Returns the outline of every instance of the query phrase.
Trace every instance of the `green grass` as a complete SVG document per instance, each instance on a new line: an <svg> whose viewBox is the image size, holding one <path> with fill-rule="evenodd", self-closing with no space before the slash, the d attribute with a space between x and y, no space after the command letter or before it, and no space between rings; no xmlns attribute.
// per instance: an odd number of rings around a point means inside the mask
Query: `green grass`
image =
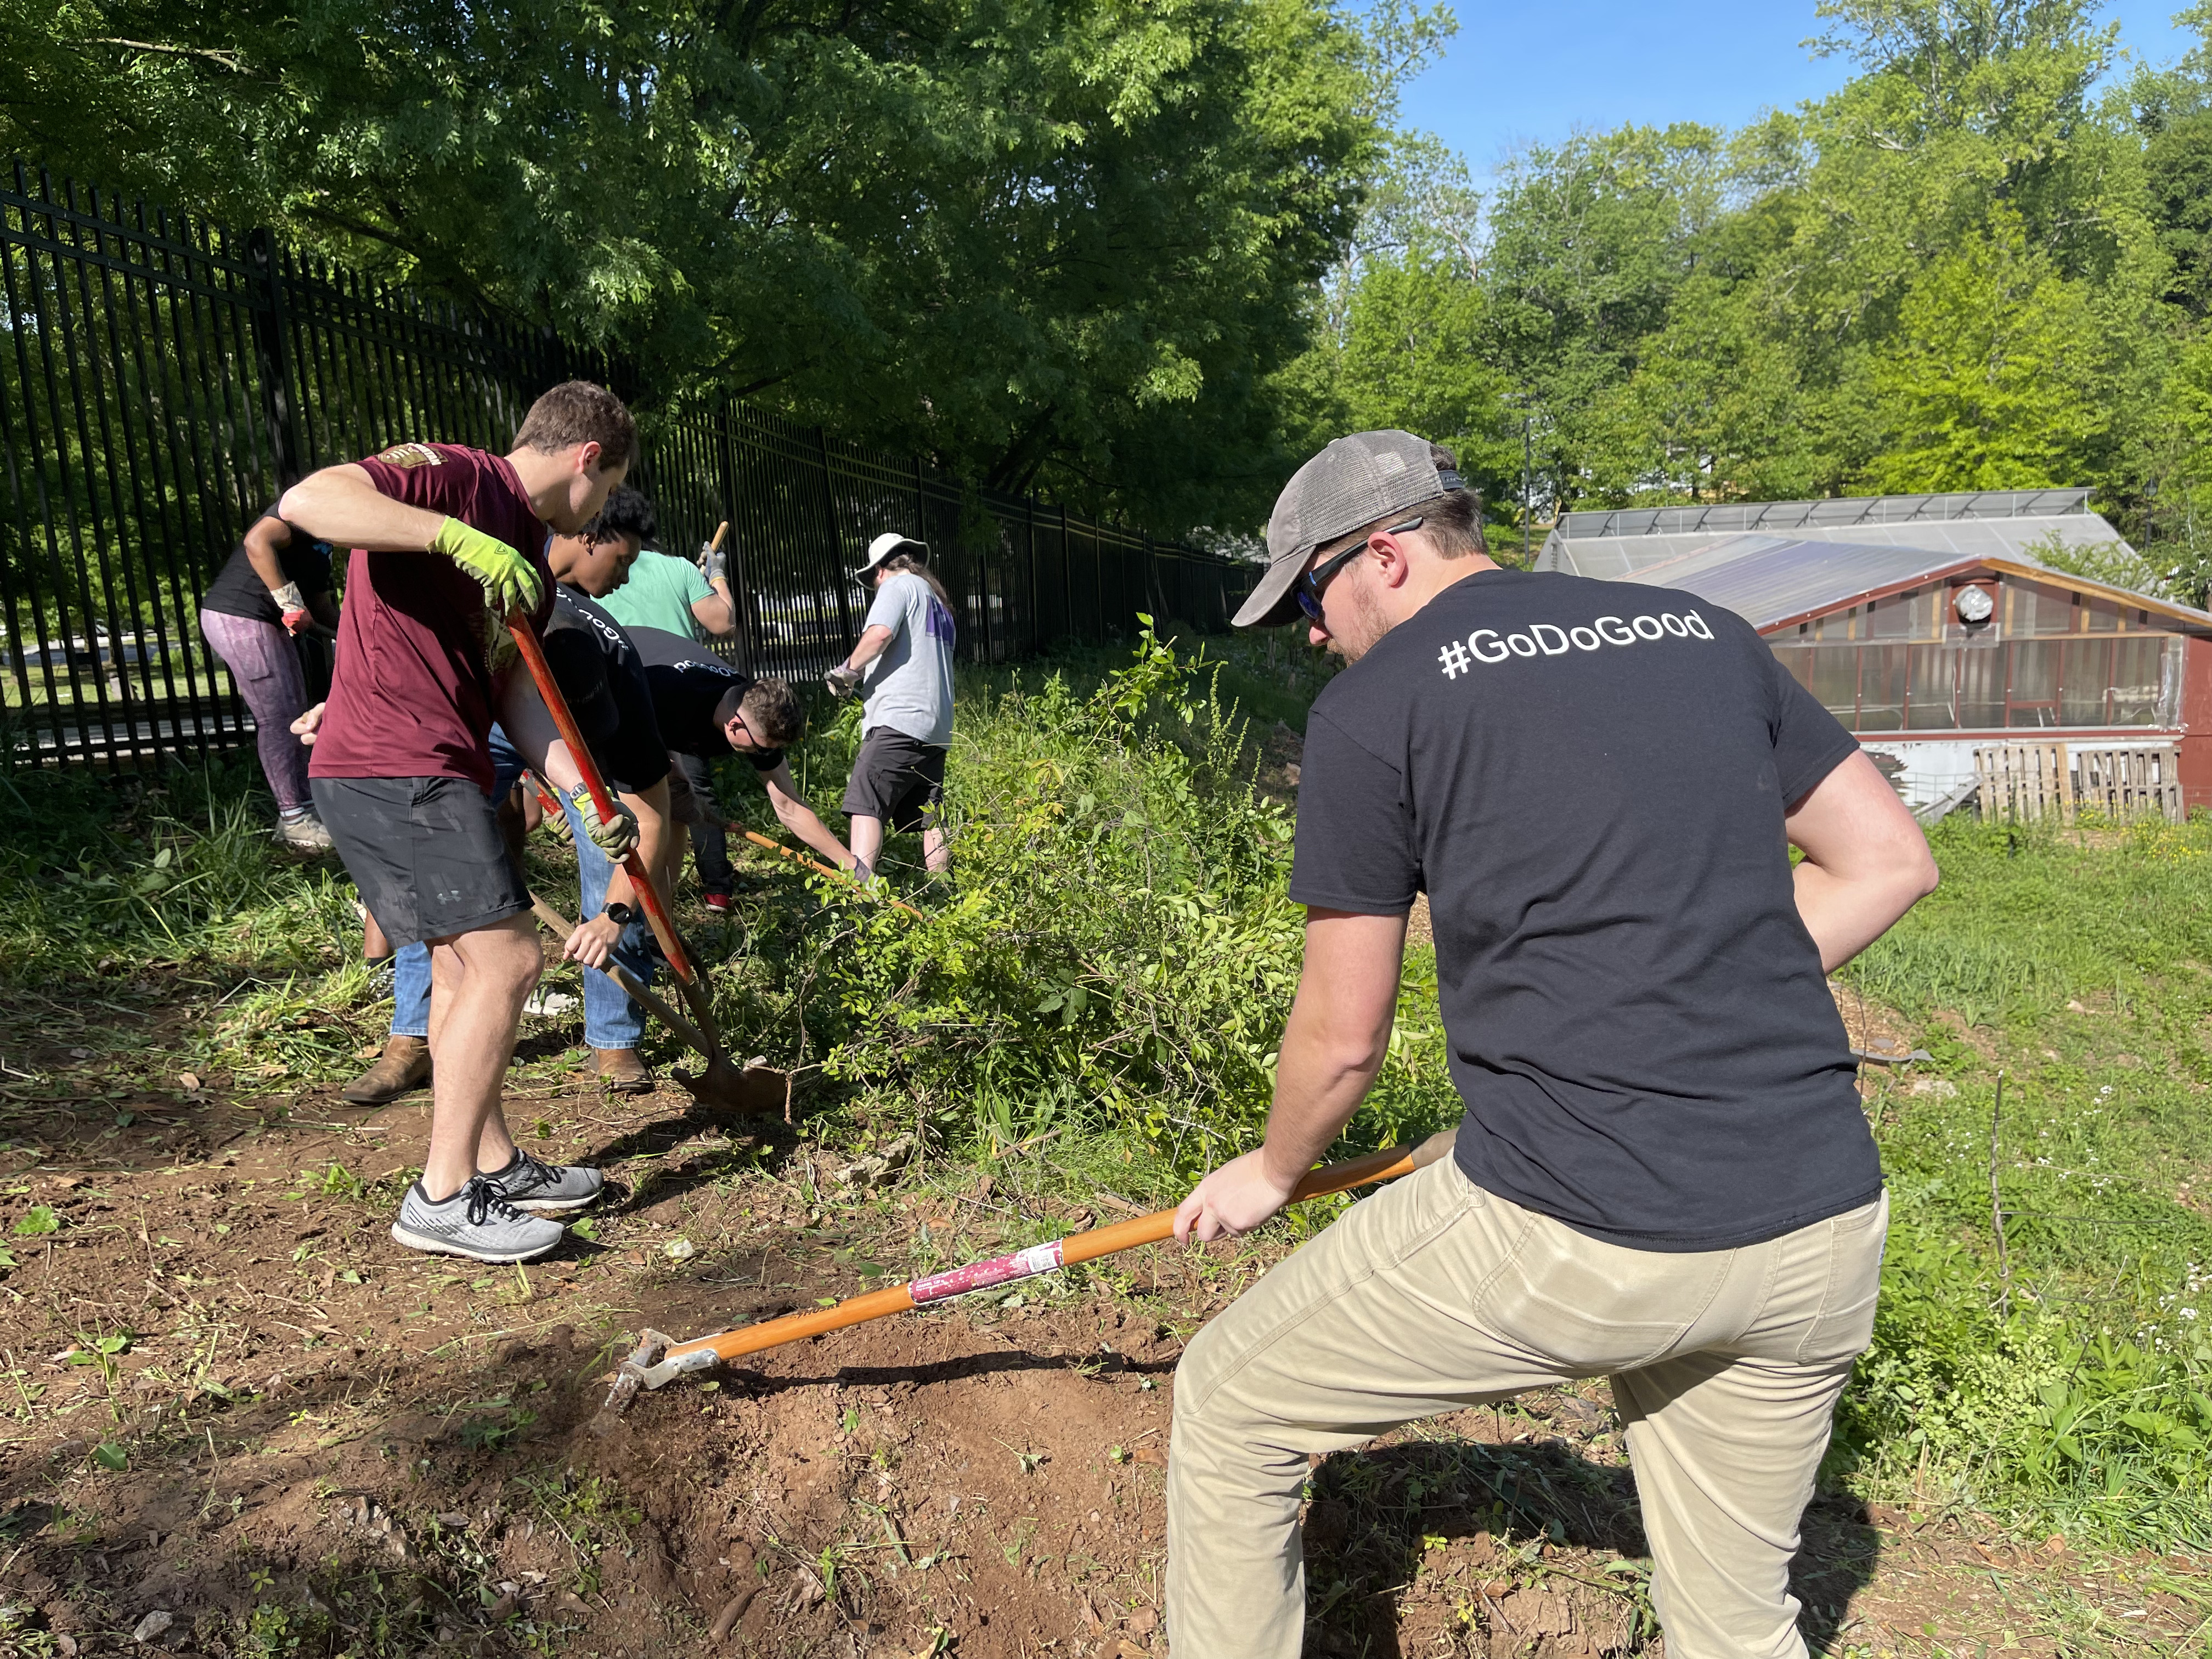
<svg viewBox="0 0 2212 1659"><path fill-rule="evenodd" d="M1838 1461L1857 1483L1885 1493L1994 1510L2013 1522L2166 1548L2212 1547L2212 1218L2193 1194L2211 1178L2204 1022L2212 1012L2212 823L2058 831L1947 822L1933 837L1945 884L1848 972L1850 986L1902 1012L1936 1063L1884 1084L1870 1103L1892 1187L1893 1223L1881 1325L1846 1404Z"/></svg>

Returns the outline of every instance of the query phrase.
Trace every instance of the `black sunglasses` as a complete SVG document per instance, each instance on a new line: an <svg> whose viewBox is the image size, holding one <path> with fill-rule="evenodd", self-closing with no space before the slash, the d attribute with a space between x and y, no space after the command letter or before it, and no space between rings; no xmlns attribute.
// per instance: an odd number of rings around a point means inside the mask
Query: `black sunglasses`
<svg viewBox="0 0 2212 1659"><path fill-rule="evenodd" d="M1424 516L1417 515L1376 532L1370 532L1350 546L1302 575L1294 590L1301 611L1315 623L1323 623L1322 591L1344 565L1366 548L1373 534L1403 534L1419 528L1424 524Z"/></svg>

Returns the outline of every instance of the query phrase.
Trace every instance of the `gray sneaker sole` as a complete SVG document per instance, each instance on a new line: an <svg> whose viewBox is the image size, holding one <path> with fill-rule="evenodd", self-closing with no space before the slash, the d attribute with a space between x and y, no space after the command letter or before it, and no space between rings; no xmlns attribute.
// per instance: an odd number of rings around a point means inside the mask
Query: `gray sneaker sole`
<svg viewBox="0 0 2212 1659"><path fill-rule="evenodd" d="M590 1194L574 1199L544 1199L527 1196L519 1197L509 1195L506 1200L516 1208L534 1214L549 1217L570 1213L586 1207L597 1201L605 1194L603 1188Z"/></svg>
<svg viewBox="0 0 2212 1659"><path fill-rule="evenodd" d="M390 1233L394 1242L422 1252L454 1256L495 1264L508 1264L535 1260L552 1252L566 1237L565 1231L542 1246L521 1251L501 1252L471 1247L448 1237L410 1231L402 1223L394 1222Z"/></svg>

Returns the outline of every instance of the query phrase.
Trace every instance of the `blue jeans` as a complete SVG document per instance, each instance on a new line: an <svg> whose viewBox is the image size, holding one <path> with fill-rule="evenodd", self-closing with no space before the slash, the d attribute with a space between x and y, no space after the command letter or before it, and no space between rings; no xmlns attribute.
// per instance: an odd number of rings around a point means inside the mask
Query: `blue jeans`
<svg viewBox="0 0 2212 1659"><path fill-rule="evenodd" d="M586 1041L592 1048L635 1048L640 1044L645 1012L603 973L586 969L583 975ZM403 948L395 961L392 1035L428 1038L429 1020L430 972L428 947L420 944ZM611 863L583 831L580 814L573 804L563 802L578 859L582 919L598 915L604 908L611 872ZM658 957L647 924L641 915L623 931L611 956L643 983L650 985ZM513 787L525 769L521 759L496 726L490 735L496 789L501 795Z"/></svg>

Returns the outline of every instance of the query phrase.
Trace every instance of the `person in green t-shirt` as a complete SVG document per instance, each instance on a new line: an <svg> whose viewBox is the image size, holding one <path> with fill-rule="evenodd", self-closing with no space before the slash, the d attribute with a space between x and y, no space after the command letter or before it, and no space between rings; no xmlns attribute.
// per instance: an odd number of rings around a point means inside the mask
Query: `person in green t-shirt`
<svg viewBox="0 0 2212 1659"><path fill-rule="evenodd" d="M726 575L726 553L711 547L702 548L702 567L675 556L649 549L641 552L623 585L605 598L602 606L626 628L648 628L688 638L727 635L736 629L736 611Z"/></svg>

